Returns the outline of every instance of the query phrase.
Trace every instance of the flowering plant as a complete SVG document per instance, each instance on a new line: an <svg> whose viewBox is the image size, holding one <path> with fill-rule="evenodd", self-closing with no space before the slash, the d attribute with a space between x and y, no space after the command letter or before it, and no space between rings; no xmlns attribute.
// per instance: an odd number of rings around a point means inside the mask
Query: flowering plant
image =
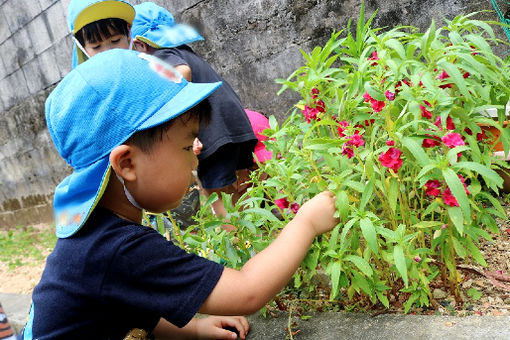
<svg viewBox="0 0 510 340"><path fill-rule="evenodd" d="M486 264L479 248L481 238L491 240L491 233L497 232L495 217L505 218L505 213L495 196L502 185L502 178L493 170L507 167L505 163L492 157L494 142L481 126L486 125L499 129L506 155L510 148L510 131L502 128L505 117L505 104L510 100L509 65L492 52L490 43L498 43L489 23L473 19L474 14L456 17L438 30L433 22L425 34L412 27L398 27L385 31L369 28L374 16L365 21L363 6L355 33L350 34L350 24L345 31L333 33L330 40L322 47L317 47L309 54L302 52L306 63L285 80L279 80L283 91L289 89L299 92L302 98L288 119L280 125L271 117L266 146L275 156L260 166L259 174L264 173L270 177L262 182L254 173L252 188L229 214L229 223L240 226L230 238L210 236L194 244L215 249L216 255L235 265L241 265L247 249L258 250L265 246L279 228L289 221L304 201L326 188L336 194L337 215L342 222L329 234L318 238L294 278L295 288L310 283L318 268L322 268L331 279L330 299L341 297L346 301L371 304L379 302L388 307L392 299L404 298L406 312L414 305L428 306L433 297L429 285L438 276L459 300L458 284L461 279L456 267L457 260ZM498 109L498 121L484 115L486 108ZM206 221L205 225L216 227L222 222ZM211 245L211 237L224 245ZM277 220L271 211L282 216Z"/></svg>

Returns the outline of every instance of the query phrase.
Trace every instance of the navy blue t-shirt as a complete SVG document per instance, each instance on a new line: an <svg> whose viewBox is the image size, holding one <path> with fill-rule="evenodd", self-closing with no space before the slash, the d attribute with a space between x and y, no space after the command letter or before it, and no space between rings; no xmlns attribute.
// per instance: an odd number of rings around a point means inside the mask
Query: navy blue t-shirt
<svg viewBox="0 0 510 340"><path fill-rule="evenodd" d="M139 328L152 331L161 317L181 328L191 320L217 283L223 271L223 266L198 256L187 253L168 241L153 229L121 219L106 209L96 208L87 222L78 233L68 238L58 240L55 249L48 258L40 283L33 290L32 307L24 336L29 339L123 339L132 328Z"/></svg>
<svg viewBox="0 0 510 340"><path fill-rule="evenodd" d="M191 69L192 82L199 83L207 83L221 81L224 83L219 88L208 97L211 107L211 119L208 125L201 125L199 131L199 140L203 143L203 148L198 156L199 160L205 159L210 156L222 146L229 143L234 143L253 142L252 152L257 141L255 134L239 97L230 85L203 59L199 56L187 45L183 45L175 48L165 48L156 50L154 56L160 58L173 66L182 65L188 65Z"/></svg>

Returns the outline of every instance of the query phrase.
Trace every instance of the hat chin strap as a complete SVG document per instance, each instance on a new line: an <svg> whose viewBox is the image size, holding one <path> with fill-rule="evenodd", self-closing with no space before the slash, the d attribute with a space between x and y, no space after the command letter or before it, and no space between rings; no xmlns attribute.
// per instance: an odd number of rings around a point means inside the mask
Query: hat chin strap
<svg viewBox="0 0 510 340"><path fill-rule="evenodd" d="M126 187L124 181L122 177L120 177L116 172L116 175L118 179L121 183L123 187L125 195L129 202L135 207L141 210L143 210L143 209L130 193Z"/></svg>
<svg viewBox="0 0 510 340"><path fill-rule="evenodd" d="M82 52L87 58L91 58L90 57L83 46L80 43L77 38L73 35L72 38L75 43Z"/></svg>

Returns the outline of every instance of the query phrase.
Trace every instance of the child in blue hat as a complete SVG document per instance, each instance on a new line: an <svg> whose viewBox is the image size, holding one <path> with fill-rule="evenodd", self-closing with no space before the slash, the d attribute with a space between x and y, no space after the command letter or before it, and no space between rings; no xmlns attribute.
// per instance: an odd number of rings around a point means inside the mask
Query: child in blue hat
<svg viewBox="0 0 510 340"><path fill-rule="evenodd" d="M47 127L58 151L74 171L55 188L54 209L58 240L54 250L47 259L46 266L40 281L33 291L29 320L20 336L24 339L121 339L134 328L157 338L235 339L237 334L224 328L234 327L243 340L249 328L246 318L219 316L198 319L193 316L198 312L213 315L242 315L254 313L263 306L283 288L301 262L316 235L330 231L339 222L334 218L335 200L330 192L321 193L303 205L294 218L269 247L254 256L238 271L186 252L167 240L156 231L140 224L143 209L160 213L179 206L191 180L191 171L198 163L192 147L200 125L209 111L207 99L222 83L189 83L174 69L153 56L122 49L114 49L100 54L78 66L65 77L48 97L45 108Z"/></svg>
<svg viewBox="0 0 510 340"><path fill-rule="evenodd" d="M223 86L209 98L212 110L211 121L207 126L201 126L199 132L199 140L203 144L203 148L198 156L199 164L197 171L201 185L207 195L217 192L220 199L213 203L213 208L216 214L222 216L226 214L221 198L221 192L232 194L234 203L239 197L239 187L238 175L244 172L253 166L253 152L258 141L239 97L229 84L203 59L194 52L187 44L203 39L201 35L188 25L176 23L171 13L166 9L151 2L145 2L134 7L136 14L131 30L131 34L135 48L140 51L159 57L178 69L188 80L198 83L219 81L223 81Z"/></svg>
<svg viewBox="0 0 510 340"><path fill-rule="evenodd" d="M135 15L134 7L126 1L120 0L70 0L68 8L67 22L74 41L72 65L73 68L89 58L101 52L114 48L118 48L131 49L130 28Z"/></svg>

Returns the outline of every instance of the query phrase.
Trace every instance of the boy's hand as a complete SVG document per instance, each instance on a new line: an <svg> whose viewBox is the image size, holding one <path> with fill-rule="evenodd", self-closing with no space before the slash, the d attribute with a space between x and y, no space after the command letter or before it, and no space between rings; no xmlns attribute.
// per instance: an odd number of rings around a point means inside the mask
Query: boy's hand
<svg viewBox="0 0 510 340"><path fill-rule="evenodd" d="M303 219L304 222L310 224L313 228L315 235L318 235L330 231L338 224L339 220L333 217L336 210L335 203L336 198L332 192L324 191L305 203L299 210L295 218L296 219Z"/></svg>
<svg viewBox="0 0 510 340"><path fill-rule="evenodd" d="M240 339L245 339L249 329L249 324L247 319L243 316L233 316L229 317L225 316L209 316L209 317L197 319L196 324L196 333L198 339L238 339L238 333ZM237 335L234 330L237 330Z"/></svg>

